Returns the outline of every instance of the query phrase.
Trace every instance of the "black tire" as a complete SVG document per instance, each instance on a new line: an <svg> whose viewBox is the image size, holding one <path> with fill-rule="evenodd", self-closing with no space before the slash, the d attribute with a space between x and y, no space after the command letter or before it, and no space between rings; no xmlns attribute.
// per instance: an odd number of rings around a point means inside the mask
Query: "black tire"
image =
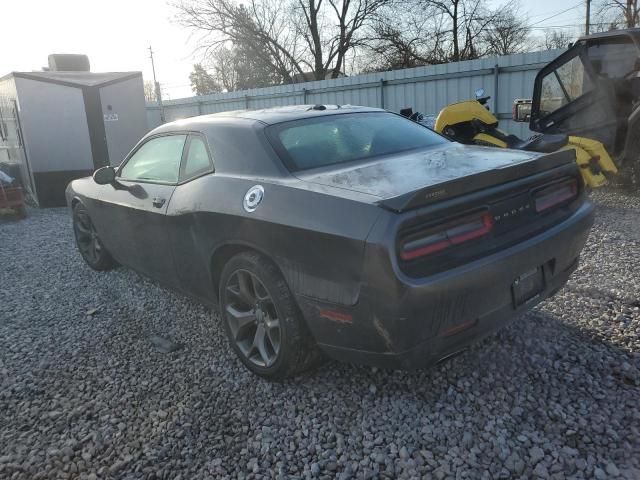
<svg viewBox="0 0 640 480"><path fill-rule="evenodd" d="M77 247L85 262L93 269L99 271L109 270L117 266L117 264L100 240L87 210L80 202L73 207L73 229Z"/></svg>
<svg viewBox="0 0 640 480"><path fill-rule="evenodd" d="M244 365L255 374L270 380L282 380L319 365L322 361L323 357L310 333L300 310L284 279L274 264L262 255L252 252L242 252L233 257L225 264L220 278L219 299L221 317L224 328L232 348ZM271 328L277 321L279 332L272 340ZM262 342L257 338L262 327ZM258 349L257 344L262 343L263 349ZM256 302L252 311L251 303ZM249 320L252 314L255 320Z"/></svg>

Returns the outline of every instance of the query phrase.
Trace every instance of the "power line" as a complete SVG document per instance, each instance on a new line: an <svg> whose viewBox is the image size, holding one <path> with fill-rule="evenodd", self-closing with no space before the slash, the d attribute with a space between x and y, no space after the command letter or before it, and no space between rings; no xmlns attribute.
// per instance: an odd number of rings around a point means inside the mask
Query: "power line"
<svg viewBox="0 0 640 480"><path fill-rule="evenodd" d="M529 15L528 17L529 19L533 19L539 17L547 15L555 15L556 13L560 14L562 12L557 12L554 10L552 11L550 11L540 12L533 15Z"/></svg>
<svg viewBox="0 0 640 480"><path fill-rule="evenodd" d="M550 25L535 27L529 27L529 29L536 30L561 29L564 28L580 28L584 27L584 24L566 24L564 25ZM610 22L590 22L590 26L606 26L610 25Z"/></svg>
<svg viewBox="0 0 640 480"><path fill-rule="evenodd" d="M576 8L581 5L582 5L582 1L579 2L571 7L552 15L532 24L531 26L534 26L556 17Z"/></svg>

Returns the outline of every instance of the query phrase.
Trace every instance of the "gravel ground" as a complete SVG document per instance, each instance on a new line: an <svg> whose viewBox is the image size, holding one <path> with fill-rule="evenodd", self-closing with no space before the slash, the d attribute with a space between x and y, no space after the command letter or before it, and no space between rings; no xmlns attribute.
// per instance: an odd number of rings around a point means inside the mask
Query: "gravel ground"
<svg viewBox="0 0 640 480"><path fill-rule="evenodd" d="M0 478L173 478L396 478L640 478L640 198L597 192L598 216L581 266L563 292L497 334L450 361L429 370L413 372L385 371L330 362L319 370L280 384L267 383L249 374L229 350L221 327L205 308L166 291L126 269L97 274L84 265L73 244L69 217L64 209L33 211L27 221L0 223ZM171 353L160 353L150 339L156 334L176 341L182 348Z"/></svg>

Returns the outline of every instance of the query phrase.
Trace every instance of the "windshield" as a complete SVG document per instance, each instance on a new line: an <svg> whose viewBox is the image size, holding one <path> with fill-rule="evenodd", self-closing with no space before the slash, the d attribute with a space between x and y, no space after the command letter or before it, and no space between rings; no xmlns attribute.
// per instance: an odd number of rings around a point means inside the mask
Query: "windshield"
<svg viewBox="0 0 640 480"><path fill-rule="evenodd" d="M266 129L274 146L287 166L292 171L304 170L423 148L447 142L444 138L425 127L398 115L383 112L375 113L358 113L335 115L328 115L317 118L309 118L275 125Z"/></svg>

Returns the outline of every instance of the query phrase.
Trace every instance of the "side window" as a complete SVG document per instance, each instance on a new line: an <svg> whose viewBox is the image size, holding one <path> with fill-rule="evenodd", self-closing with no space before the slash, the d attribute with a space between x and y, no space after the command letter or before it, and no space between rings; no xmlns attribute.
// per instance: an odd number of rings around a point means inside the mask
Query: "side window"
<svg viewBox="0 0 640 480"><path fill-rule="evenodd" d="M187 137L186 135L168 135L151 139L141 146L126 163L120 172L120 178L127 180L133 180L154 181L166 183L177 183L179 176L179 171L183 148Z"/></svg>
<svg viewBox="0 0 640 480"><path fill-rule="evenodd" d="M597 76L614 79L621 78L637 69L636 65L637 59L637 48L629 36L610 40L605 40L589 46L587 52L588 57Z"/></svg>
<svg viewBox="0 0 640 480"><path fill-rule="evenodd" d="M207 148L202 137L193 134L190 138L187 154L185 160L180 176L180 181L188 180L204 173L211 171L212 167Z"/></svg>
<svg viewBox="0 0 640 480"><path fill-rule="evenodd" d="M588 76L585 72L584 66L580 57L576 56L567 62L545 76L542 81L540 104L540 111L543 116L553 112L591 90L591 83Z"/></svg>

